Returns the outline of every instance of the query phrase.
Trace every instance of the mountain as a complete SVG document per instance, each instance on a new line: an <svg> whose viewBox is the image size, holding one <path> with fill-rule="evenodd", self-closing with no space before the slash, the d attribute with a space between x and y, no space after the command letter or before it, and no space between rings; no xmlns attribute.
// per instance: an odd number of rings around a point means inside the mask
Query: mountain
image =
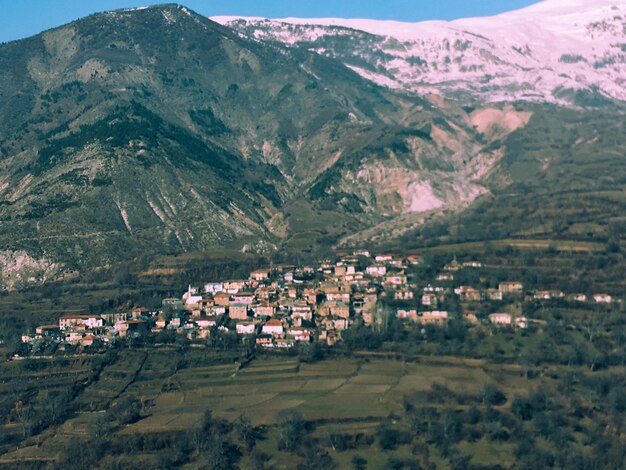
<svg viewBox="0 0 626 470"><path fill-rule="evenodd" d="M416 96L380 87L336 61L301 48L288 48L251 39L180 6L164 5L94 15L27 39L0 45L0 244L3 248L5 285L48 279L57 272L92 269L121 261L164 254L248 247L263 252L282 246L300 250L334 242L338 237L407 213L463 207L488 190L484 182L502 156L501 139L527 124L533 112L520 112L512 106L463 108L434 96Z"/></svg>
<svg viewBox="0 0 626 470"><path fill-rule="evenodd" d="M234 28L248 37L313 51L325 56L337 59L367 79L386 87L420 94L435 93L466 102L510 102L519 100L581 106L602 105L611 99L626 100L626 3L618 0L545 0L527 8L490 17L463 19L449 22L439 21L408 23L389 21L334 19L305 19L291 18L271 20L256 18L214 17L216 21Z"/></svg>

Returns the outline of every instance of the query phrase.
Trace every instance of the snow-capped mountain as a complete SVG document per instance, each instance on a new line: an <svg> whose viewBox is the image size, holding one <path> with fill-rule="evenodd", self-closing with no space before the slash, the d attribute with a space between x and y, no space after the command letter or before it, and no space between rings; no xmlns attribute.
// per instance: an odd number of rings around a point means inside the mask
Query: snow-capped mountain
<svg viewBox="0 0 626 470"><path fill-rule="evenodd" d="M383 86L416 92L420 94L435 93L494 102L519 100L571 104L591 104L602 98L626 99L626 0L546 0L527 8L490 17L462 19L450 22L434 21L415 23L353 19L308 19L290 18L270 20L259 18L216 17L211 19L237 29L241 34L263 41L277 42L293 47L302 47L338 59L361 75Z"/></svg>

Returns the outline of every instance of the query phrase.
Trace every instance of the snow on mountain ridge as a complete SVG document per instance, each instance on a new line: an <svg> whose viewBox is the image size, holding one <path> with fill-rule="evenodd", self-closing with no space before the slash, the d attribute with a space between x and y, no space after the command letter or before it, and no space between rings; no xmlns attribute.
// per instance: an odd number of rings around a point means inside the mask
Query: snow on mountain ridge
<svg viewBox="0 0 626 470"><path fill-rule="evenodd" d="M450 95L466 95L488 101L509 101L514 100L545 101L569 104L581 92L593 96L601 95L626 101L626 0L548 0L525 8L491 17L462 19L450 22L438 21L411 23L372 20L327 18L315 19L288 18L271 20L225 17L212 18L262 40L274 40L291 46L301 45L322 54L339 59L366 78L386 87L401 88L422 94L435 92Z"/></svg>

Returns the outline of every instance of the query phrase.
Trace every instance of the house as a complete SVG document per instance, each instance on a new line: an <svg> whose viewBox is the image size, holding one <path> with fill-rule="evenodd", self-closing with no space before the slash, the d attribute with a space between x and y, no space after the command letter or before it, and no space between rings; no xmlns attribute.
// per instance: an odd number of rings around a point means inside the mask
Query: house
<svg viewBox="0 0 626 470"><path fill-rule="evenodd" d="M240 320L246 320L248 317L248 304L236 303L230 303L228 310L228 314L231 319Z"/></svg>
<svg viewBox="0 0 626 470"><path fill-rule="evenodd" d="M503 300L503 293L501 290L497 289L487 289L484 291L486 296L489 300L499 301Z"/></svg>
<svg viewBox="0 0 626 470"><path fill-rule="evenodd" d="M386 266L384 265L379 264L375 264L367 267L366 268L366 273L371 276L374 277L381 277L385 275L387 271Z"/></svg>
<svg viewBox="0 0 626 470"><path fill-rule="evenodd" d="M534 299L541 300L548 300L559 299L564 297L564 293L562 291L554 290L541 290L534 293Z"/></svg>
<svg viewBox="0 0 626 470"><path fill-rule="evenodd" d="M267 316L271 317L275 315L276 311L276 306L273 304L266 303L262 303L252 307L255 317L263 317Z"/></svg>
<svg viewBox="0 0 626 470"><path fill-rule="evenodd" d="M104 320L101 316L93 315L72 315L68 316L63 316L59 318L59 328L62 330L73 328L79 325L83 325L87 328L96 328L104 326Z"/></svg>
<svg viewBox="0 0 626 470"><path fill-rule="evenodd" d="M441 273L437 275L436 280L439 281L453 281L454 279L454 275L451 273Z"/></svg>
<svg viewBox="0 0 626 470"><path fill-rule="evenodd" d="M189 309L190 308L195 308L202 299L202 295L199 294L197 288L192 288L190 285L188 291L183 294L182 299L184 303L185 308Z"/></svg>
<svg viewBox="0 0 626 470"><path fill-rule="evenodd" d="M403 273L396 274L387 274L384 279L383 284L384 285L396 287L406 285L408 281L407 276Z"/></svg>
<svg viewBox="0 0 626 470"><path fill-rule="evenodd" d="M127 320L129 321L118 322L114 325L114 329L118 332L121 338L129 334L138 335L146 332L147 328L147 323L142 320Z"/></svg>
<svg viewBox="0 0 626 470"><path fill-rule="evenodd" d="M351 292L343 286L338 285L336 286L328 286L324 288L324 293L327 301L332 302L340 302L349 303L351 299Z"/></svg>
<svg viewBox="0 0 626 470"><path fill-rule="evenodd" d="M397 300L412 300L414 297L414 292L406 289L402 289L394 292L394 299Z"/></svg>
<svg viewBox="0 0 626 470"><path fill-rule="evenodd" d="M506 313L493 313L495 314L490 314L488 317L490 322L495 325L511 325L512 321L512 318L510 314Z"/></svg>
<svg viewBox="0 0 626 470"><path fill-rule="evenodd" d="M528 322L527 318L522 316L521 317L517 317L515 320L515 323L517 327L522 329L527 328Z"/></svg>
<svg viewBox="0 0 626 470"><path fill-rule="evenodd" d="M294 318L300 318L304 320L308 321L312 320L313 312L311 307L306 302L302 301L303 302L294 303L290 305L291 316Z"/></svg>
<svg viewBox="0 0 626 470"><path fill-rule="evenodd" d="M30 343L36 340L34 335L21 335L21 342L24 343Z"/></svg>
<svg viewBox="0 0 626 470"><path fill-rule="evenodd" d="M285 349L293 347L295 344L294 340L285 338L279 338L274 340L274 346L277 348L281 348Z"/></svg>
<svg viewBox="0 0 626 470"><path fill-rule="evenodd" d="M217 318L215 317L206 317L208 318L196 319L195 322L199 329L209 329L216 325L217 323Z"/></svg>
<svg viewBox="0 0 626 470"><path fill-rule="evenodd" d="M148 309L144 307L136 307L131 311L131 315L133 319L138 319L140 318L147 317L149 313Z"/></svg>
<svg viewBox="0 0 626 470"><path fill-rule="evenodd" d="M223 290L223 283L219 282L211 282L213 283L208 283L204 285L204 292L209 294L213 294L224 291Z"/></svg>
<svg viewBox="0 0 626 470"><path fill-rule="evenodd" d="M442 323L448 320L448 311L424 311L419 313L417 317L417 321L421 323Z"/></svg>
<svg viewBox="0 0 626 470"><path fill-rule="evenodd" d="M208 308L206 312L205 312L207 316L218 316L225 315L227 311L227 307L225 306L216 306L218 305L211 307Z"/></svg>
<svg viewBox="0 0 626 470"><path fill-rule="evenodd" d="M311 330L303 328L291 328L287 330L287 336L294 339L295 341L310 342L312 338Z"/></svg>
<svg viewBox="0 0 626 470"><path fill-rule="evenodd" d="M462 269L462 265L457 261L456 256L452 261L444 266L444 271L454 272L458 271Z"/></svg>
<svg viewBox="0 0 626 470"><path fill-rule="evenodd" d="M266 287L267 286L263 286L256 289L254 293L257 300L268 301L272 298L272 299L276 297L276 293L275 289Z"/></svg>
<svg viewBox="0 0 626 470"><path fill-rule="evenodd" d="M65 342L72 344L76 344L80 342L83 338L83 333L81 332L69 331L65 336Z"/></svg>
<svg viewBox="0 0 626 470"><path fill-rule="evenodd" d="M465 261L467 262L463 262L462 265L465 268L480 268L482 267L482 263L478 261Z"/></svg>
<svg viewBox="0 0 626 470"><path fill-rule="evenodd" d="M459 296L462 301L481 301L481 292L477 289L470 286L460 286L453 291Z"/></svg>
<svg viewBox="0 0 626 470"><path fill-rule="evenodd" d="M346 275L347 273L347 268L345 265L341 264L337 264L334 268L334 275L337 277L342 277Z"/></svg>
<svg viewBox="0 0 626 470"><path fill-rule="evenodd" d="M311 305L316 305L322 300L322 296L318 288L305 288L303 291L303 296L306 301Z"/></svg>
<svg viewBox="0 0 626 470"><path fill-rule="evenodd" d="M334 318L333 321L333 328L338 331L347 329L348 328L350 323L349 319L345 318Z"/></svg>
<svg viewBox="0 0 626 470"><path fill-rule="evenodd" d="M60 327L57 325L41 325L35 328L35 334L36 332L35 339L46 339L59 340L63 338Z"/></svg>
<svg viewBox="0 0 626 470"><path fill-rule="evenodd" d="M254 294L246 292L241 292L232 295L232 303L237 303L250 305L255 301L255 297Z"/></svg>
<svg viewBox="0 0 626 470"><path fill-rule="evenodd" d="M379 254L375 256L375 261L378 263L384 263L389 262L393 260L393 255L389 254Z"/></svg>
<svg viewBox="0 0 626 470"><path fill-rule="evenodd" d="M230 294L226 292L221 292L214 294L214 295L213 299L216 306L228 306L230 302Z"/></svg>
<svg viewBox="0 0 626 470"><path fill-rule="evenodd" d="M362 293L355 293L353 296L352 303L352 307L355 314L360 314L362 313L365 301L364 296Z"/></svg>
<svg viewBox="0 0 626 470"><path fill-rule="evenodd" d="M105 323L109 325L113 325L119 321L124 321L128 320L128 313L126 312L122 312L120 313L113 313L101 314L100 316L104 321Z"/></svg>
<svg viewBox="0 0 626 470"><path fill-rule="evenodd" d="M87 334L80 340L80 344L83 346L87 347L93 345L93 344L96 339L96 337L95 336L91 334Z"/></svg>
<svg viewBox="0 0 626 470"><path fill-rule="evenodd" d="M587 302L588 299L586 295L582 293L576 293L574 294L568 295L567 298L569 301L582 302Z"/></svg>
<svg viewBox="0 0 626 470"><path fill-rule="evenodd" d="M204 298L198 302L198 306L201 311L206 313L207 312L211 310L209 309L215 305L215 303L214 299L210 298Z"/></svg>
<svg viewBox="0 0 626 470"><path fill-rule="evenodd" d="M342 302L335 302L333 303L329 303L329 310L331 315L337 317L346 318L346 319L350 317L350 305L346 303Z"/></svg>
<svg viewBox="0 0 626 470"><path fill-rule="evenodd" d="M223 283L223 290L227 292L227 293L234 294L240 291L241 290L245 289L246 285L246 281L244 280L233 280L231 281L227 281Z"/></svg>
<svg viewBox="0 0 626 470"><path fill-rule="evenodd" d="M593 296L594 302L599 303L605 303L610 304L613 300L611 295L603 293L599 293L601 294L594 294Z"/></svg>
<svg viewBox="0 0 626 470"><path fill-rule="evenodd" d="M296 287L294 286L288 286L287 289L287 294L289 298L294 299L298 297L298 292Z"/></svg>
<svg viewBox="0 0 626 470"><path fill-rule="evenodd" d="M411 254L413 255L408 255L406 259L409 264L415 266L415 265L419 265L423 260L422 256L421 255Z"/></svg>
<svg viewBox="0 0 626 470"><path fill-rule="evenodd" d="M400 308L396 310L396 317L400 319L409 319L415 321L417 320L417 310L414 309Z"/></svg>
<svg viewBox="0 0 626 470"><path fill-rule="evenodd" d="M256 337L256 344L265 347L273 347L273 336L270 334L261 334Z"/></svg>
<svg viewBox="0 0 626 470"><path fill-rule="evenodd" d="M236 330L238 334L245 335L250 335L255 333L256 327L256 323L251 321L238 321L236 324Z"/></svg>
<svg viewBox="0 0 626 470"><path fill-rule="evenodd" d="M258 269L256 270L251 272L250 274L250 278L254 280L259 282L264 281L268 279L270 274L270 270L268 269Z"/></svg>
<svg viewBox="0 0 626 470"><path fill-rule="evenodd" d="M263 325L262 330L262 334L278 335L282 335L284 333L284 329L280 320L275 319L271 319Z"/></svg>
<svg viewBox="0 0 626 470"><path fill-rule="evenodd" d="M421 303L426 306L433 306L437 305L438 300L436 295L431 293L424 293L421 298Z"/></svg>
<svg viewBox="0 0 626 470"><path fill-rule="evenodd" d="M504 294L512 294L521 293L523 290L523 285L521 282L513 281L503 282L499 283L498 290Z"/></svg>

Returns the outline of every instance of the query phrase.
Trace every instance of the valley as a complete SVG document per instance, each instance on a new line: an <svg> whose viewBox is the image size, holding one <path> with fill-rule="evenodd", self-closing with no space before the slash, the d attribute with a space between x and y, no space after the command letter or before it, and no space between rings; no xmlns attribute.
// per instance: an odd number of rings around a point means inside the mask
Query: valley
<svg viewBox="0 0 626 470"><path fill-rule="evenodd" d="M165 4L96 13L23 39L0 44L0 467L11 469L342 469L592 469L625 467L626 277L626 5L616 0L548 0L492 17L413 23L361 19L204 16L183 5Z"/></svg>

